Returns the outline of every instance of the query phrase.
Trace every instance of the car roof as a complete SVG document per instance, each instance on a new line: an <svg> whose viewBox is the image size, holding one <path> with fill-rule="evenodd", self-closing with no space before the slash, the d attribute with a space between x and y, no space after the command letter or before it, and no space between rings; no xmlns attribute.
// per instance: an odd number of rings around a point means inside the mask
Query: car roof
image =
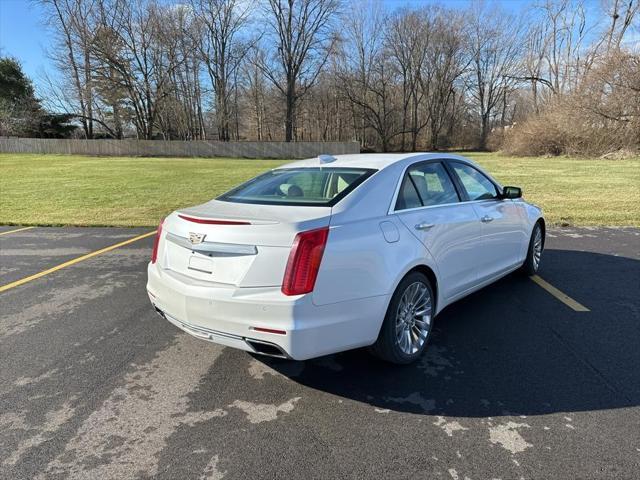
<svg viewBox="0 0 640 480"><path fill-rule="evenodd" d="M464 157L458 155L445 153L419 153L382 153L364 154L332 155L336 160L329 162L321 162L319 157L312 158L294 162L283 165L277 168L319 167L317 166L334 167L371 168L381 170L389 166L405 161L412 164L416 161L442 159L447 158L461 160L472 164L475 163Z"/></svg>

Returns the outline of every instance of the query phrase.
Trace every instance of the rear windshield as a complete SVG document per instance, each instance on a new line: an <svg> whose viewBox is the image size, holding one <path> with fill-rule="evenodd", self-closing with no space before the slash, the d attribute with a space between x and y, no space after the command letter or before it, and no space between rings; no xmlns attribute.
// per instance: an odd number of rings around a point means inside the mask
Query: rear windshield
<svg viewBox="0 0 640 480"><path fill-rule="evenodd" d="M218 200L230 202L275 205L324 206L333 206L376 171L371 169L351 168L312 167L307 168L276 169L259 176L218 197Z"/></svg>

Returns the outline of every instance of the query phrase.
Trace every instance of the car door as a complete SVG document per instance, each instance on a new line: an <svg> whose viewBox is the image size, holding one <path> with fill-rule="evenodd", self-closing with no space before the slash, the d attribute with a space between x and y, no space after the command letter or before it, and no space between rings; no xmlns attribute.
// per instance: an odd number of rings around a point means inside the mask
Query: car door
<svg viewBox="0 0 640 480"><path fill-rule="evenodd" d="M464 162L449 161L448 164L458 184L459 188L463 190L464 200L472 205L482 225L482 241L478 246L478 273L480 283L514 268L521 260L522 247L524 235L521 207L513 200L501 198L499 187L489 178L478 169Z"/></svg>
<svg viewBox="0 0 640 480"><path fill-rule="evenodd" d="M425 246L437 263L440 291L445 298L451 298L470 288L478 282L475 265L477 261L476 252L477 245L481 240L481 224L472 204L461 202L461 195L444 165L439 161L415 163L405 171L394 208L394 212L402 222Z"/></svg>

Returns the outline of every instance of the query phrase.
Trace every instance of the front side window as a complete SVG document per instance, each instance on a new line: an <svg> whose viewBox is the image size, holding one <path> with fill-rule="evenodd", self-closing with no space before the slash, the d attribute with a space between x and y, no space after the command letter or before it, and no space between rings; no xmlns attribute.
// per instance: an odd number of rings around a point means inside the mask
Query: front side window
<svg viewBox="0 0 640 480"><path fill-rule="evenodd" d="M408 169L403 180L396 205L396 210L401 210L426 206L434 206L459 202L459 198L453 183L451 179L442 164L437 162L430 162L417 165Z"/></svg>
<svg viewBox="0 0 640 480"><path fill-rule="evenodd" d="M275 205L326 206L333 206L376 171L371 169L353 168L310 167L306 168L276 169L259 176L220 196L218 200L230 202Z"/></svg>
<svg viewBox="0 0 640 480"><path fill-rule="evenodd" d="M480 200L493 199L498 197L498 192L496 187L492 181L476 169L466 164L454 162L452 162L451 165L467 193L469 201Z"/></svg>

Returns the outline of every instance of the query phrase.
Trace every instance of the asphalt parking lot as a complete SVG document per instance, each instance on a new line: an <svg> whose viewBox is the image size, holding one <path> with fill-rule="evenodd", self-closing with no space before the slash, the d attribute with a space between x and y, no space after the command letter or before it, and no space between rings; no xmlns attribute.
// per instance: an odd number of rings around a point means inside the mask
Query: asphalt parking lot
<svg viewBox="0 0 640 480"><path fill-rule="evenodd" d="M566 229L550 231L540 277L589 311L574 309L530 279L512 275L448 308L438 317L427 355L416 365L399 367L382 364L361 349L306 362L272 360L221 347L188 336L160 318L151 307L145 291L146 269L153 238L147 237L95 255L21 284L22 279L146 233L150 229L34 228L0 227L0 479L62 478L97 479L154 478L320 478L567 479L636 479L640 470L640 229Z"/></svg>

